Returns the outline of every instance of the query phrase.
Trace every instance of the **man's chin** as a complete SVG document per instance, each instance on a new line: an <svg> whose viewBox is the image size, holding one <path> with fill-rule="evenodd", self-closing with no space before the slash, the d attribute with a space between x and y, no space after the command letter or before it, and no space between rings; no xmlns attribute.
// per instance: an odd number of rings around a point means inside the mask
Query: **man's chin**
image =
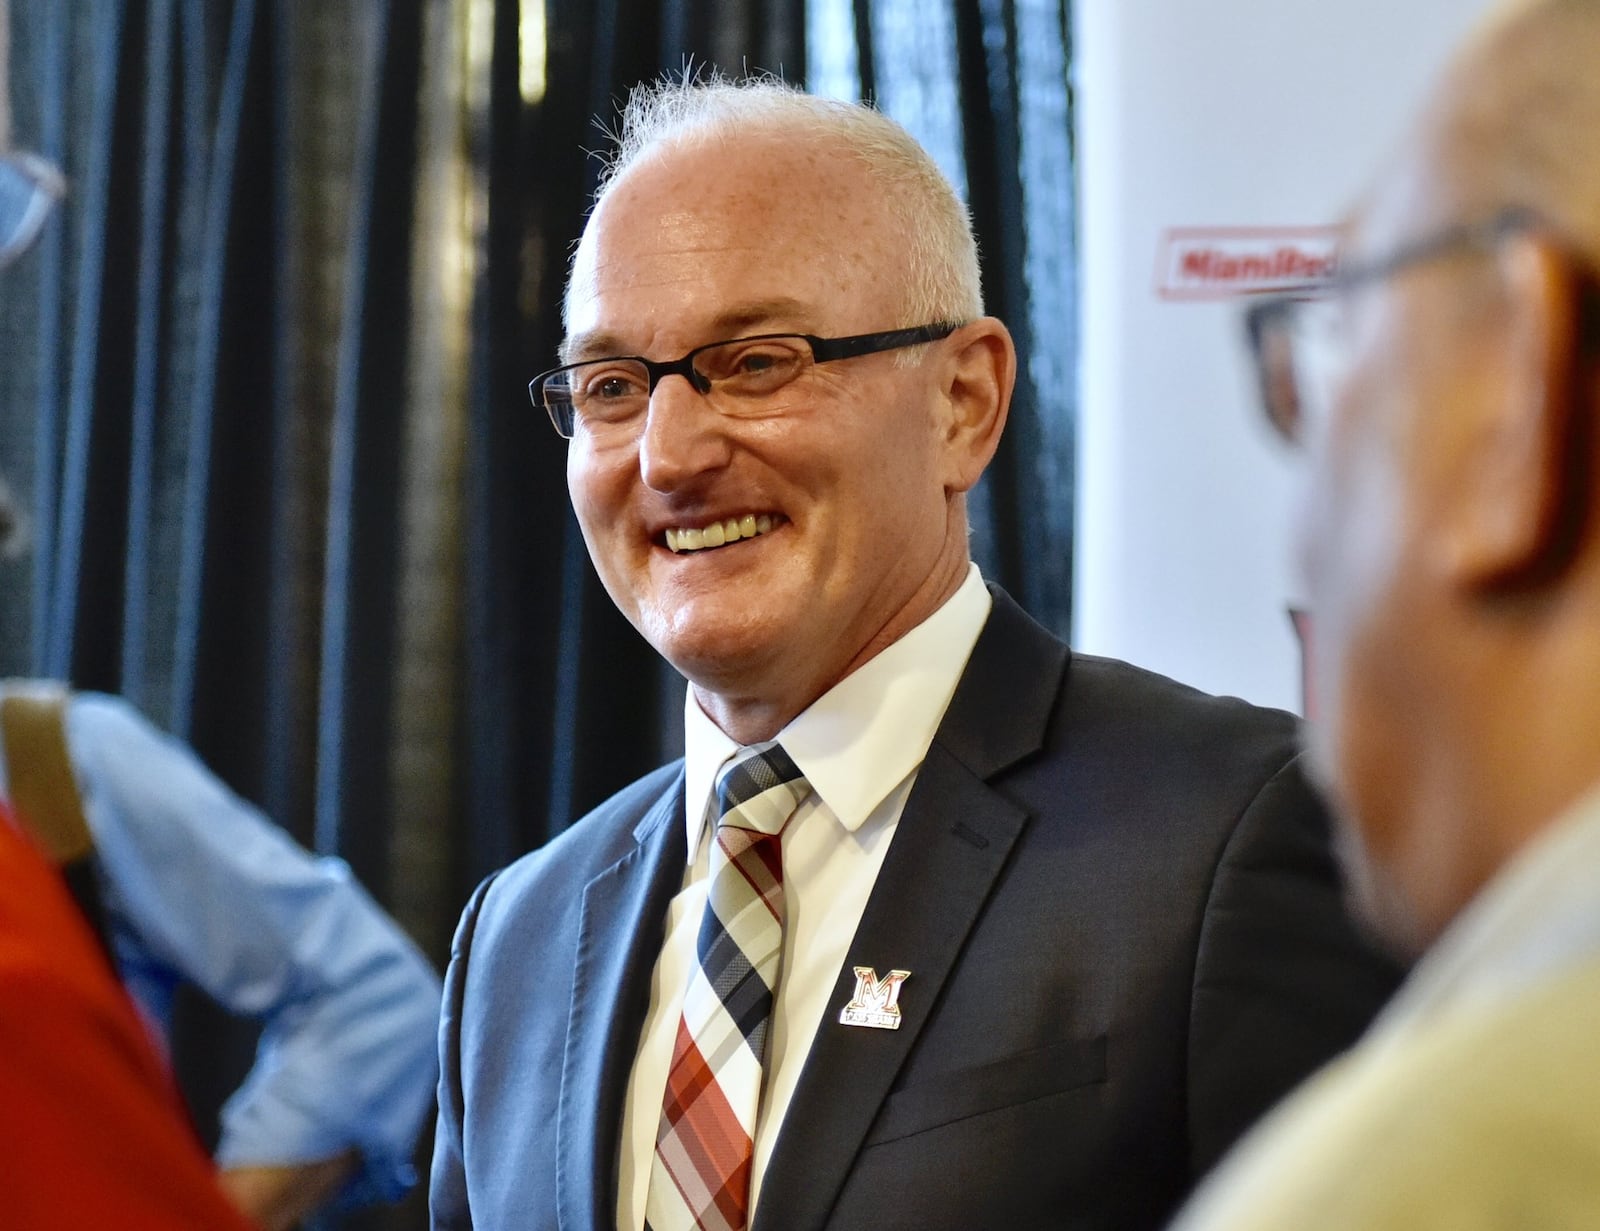
<svg viewBox="0 0 1600 1231"><path fill-rule="evenodd" d="M1408 898L1400 888L1397 880L1371 855L1354 822L1335 806L1333 825L1333 849L1341 871L1346 906L1355 922L1381 947L1395 957L1408 964L1418 958L1427 946L1427 939Z"/></svg>
<svg viewBox="0 0 1600 1231"><path fill-rule="evenodd" d="M1304 765L1308 781L1324 803L1331 817L1333 851L1340 869L1346 907L1353 920L1381 948L1408 964L1419 956L1426 944L1409 902L1396 881L1371 852L1332 766L1326 728L1313 725L1307 731Z"/></svg>
<svg viewBox="0 0 1600 1231"><path fill-rule="evenodd" d="M729 630L725 636L711 636L647 638L659 654L702 695L730 699L762 697L773 690L781 654L768 640L738 637L737 630Z"/></svg>

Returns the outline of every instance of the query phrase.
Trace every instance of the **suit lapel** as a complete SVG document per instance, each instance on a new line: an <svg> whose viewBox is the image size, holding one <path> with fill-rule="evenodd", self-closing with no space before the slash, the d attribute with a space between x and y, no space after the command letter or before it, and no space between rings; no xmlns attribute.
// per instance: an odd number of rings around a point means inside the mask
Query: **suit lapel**
<svg viewBox="0 0 1600 1231"><path fill-rule="evenodd" d="M651 971L662 947L668 905L681 886L687 855L682 821L684 782L682 772L633 831L638 844L584 887L558 1115L557 1206L562 1231L600 1231L614 1225L620 1135L625 1092L648 1003Z"/></svg>
<svg viewBox="0 0 1600 1231"><path fill-rule="evenodd" d="M989 786L987 779L1039 749L1067 664L1068 651L997 590L992 612L921 769L838 979L788 1110L763 1183L755 1221L756 1230L808 1231L823 1227L860 1147L939 997L945 981L1026 822L1027 814ZM900 992L901 1027L892 1031L843 1026L838 1015L855 988L855 965L886 975L891 968L912 972Z"/></svg>

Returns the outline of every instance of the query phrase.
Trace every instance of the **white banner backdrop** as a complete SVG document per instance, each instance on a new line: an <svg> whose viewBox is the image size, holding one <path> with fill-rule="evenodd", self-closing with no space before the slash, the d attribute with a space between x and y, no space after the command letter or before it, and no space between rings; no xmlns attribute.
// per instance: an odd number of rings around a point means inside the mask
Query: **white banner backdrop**
<svg viewBox="0 0 1600 1231"><path fill-rule="evenodd" d="M1082 320L1073 640L1079 650L1123 657L1210 690L1296 710L1301 706L1300 655L1287 611L1297 597L1291 558L1292 463L1261 422L1239 322L1237 291L1305 280L1329 257L1329 229L1394 145L1449 53L1491 7L1485 0L1211 0L1078 0L1074 10Z"/></svg>

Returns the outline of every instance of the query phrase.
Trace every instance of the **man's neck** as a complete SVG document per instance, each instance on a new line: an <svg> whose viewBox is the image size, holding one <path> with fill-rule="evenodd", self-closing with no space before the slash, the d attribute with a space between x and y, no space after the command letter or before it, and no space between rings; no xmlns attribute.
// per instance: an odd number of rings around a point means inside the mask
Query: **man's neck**
<svg viewBox="0 0 1600 1231"><path fill-rule="evenodd" d="M775 738L780 731L817 700L940 610L960 589L971 569L971 560L964 556L950 561L929 577L917 596L880 627L841 668L824 669L789 687L765 680L749 690L691 681L692 694L702 711L729 737L744 747Z"/></svg>

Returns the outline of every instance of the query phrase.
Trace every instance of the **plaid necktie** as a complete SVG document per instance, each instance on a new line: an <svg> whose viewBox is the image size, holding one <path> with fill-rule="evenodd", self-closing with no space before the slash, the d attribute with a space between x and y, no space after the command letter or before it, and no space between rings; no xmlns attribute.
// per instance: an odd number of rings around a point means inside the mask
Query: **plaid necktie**
<svg viewBox="0 0 1600 1231"><path fill-rule="evenodd" d="M780 834L790 815L810 789L803 775L779 745L770 743L741 749L717 782L718 819L711 848L707 904L697 941L697 961L690 973L665 1093L647 1199L647 1231L745 1231L748 1225L753 1142L773 997L781 963L784 913Z"/></svg>

